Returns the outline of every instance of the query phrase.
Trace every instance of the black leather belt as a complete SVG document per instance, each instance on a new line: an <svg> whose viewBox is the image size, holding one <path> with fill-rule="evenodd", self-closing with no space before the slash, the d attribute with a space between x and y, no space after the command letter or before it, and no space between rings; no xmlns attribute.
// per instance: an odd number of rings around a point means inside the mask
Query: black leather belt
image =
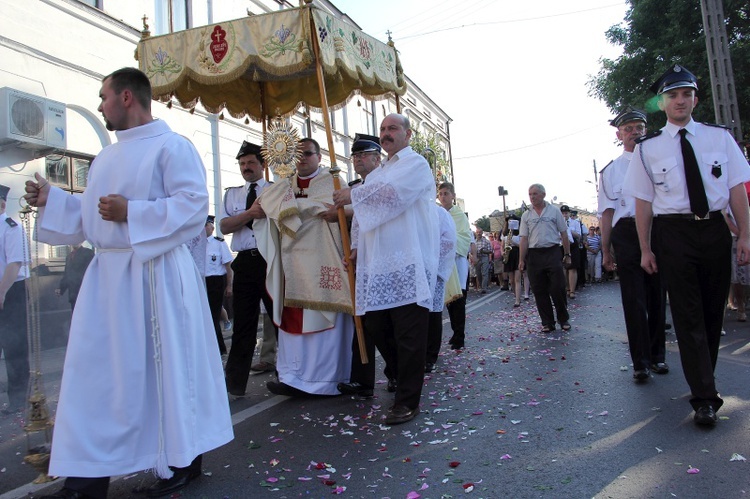
<svg viewBox="0 0 750 499"><path fill-rule="evenodd" d="M635 223L635 218L633 217L622 217L620 218L619 218L617 223L621 222L622 221L628 223Z"/></svg>
<svg viewBox="0 0 750 499"><path fill-rule="evenodd" d="M250 248L252 249L243 250L238 252L238 255L247 255L255 257L260 256L262 256L257 248Z"/></svg>
<svg viewBox="0 0 750 499"><path fill-rule="evenodd" d="M710 211L705 218L701 218L693 214L661 214L655 216L660 219L675 220L700 221L714 219L723 219L722 211Z"/></svg>

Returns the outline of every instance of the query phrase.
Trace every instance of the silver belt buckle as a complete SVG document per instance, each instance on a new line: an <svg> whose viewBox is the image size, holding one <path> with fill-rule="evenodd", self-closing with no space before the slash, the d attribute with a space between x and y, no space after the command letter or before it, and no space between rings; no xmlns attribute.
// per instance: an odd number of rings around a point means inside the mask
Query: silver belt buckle
<svg viewBox="0 0 750 499"><path fill-rule="evenodd" d="M700 221L709 219L710 213L709 211L704 218L697 215L694 215L694 220L696 221Z"/></svg>

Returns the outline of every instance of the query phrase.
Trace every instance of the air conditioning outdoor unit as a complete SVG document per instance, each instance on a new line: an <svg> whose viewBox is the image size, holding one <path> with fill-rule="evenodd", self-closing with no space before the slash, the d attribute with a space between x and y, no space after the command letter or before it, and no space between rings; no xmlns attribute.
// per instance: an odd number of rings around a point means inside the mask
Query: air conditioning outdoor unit
<svg viewBox="0 0 750 499"><path fill-rule="evenodd" d="M4 86L0 91L0 144L15 144L19 147L30 149L40 149L51 148L65 150L67 145L66 108L65 104L45 98L26 93Z"/></svg>

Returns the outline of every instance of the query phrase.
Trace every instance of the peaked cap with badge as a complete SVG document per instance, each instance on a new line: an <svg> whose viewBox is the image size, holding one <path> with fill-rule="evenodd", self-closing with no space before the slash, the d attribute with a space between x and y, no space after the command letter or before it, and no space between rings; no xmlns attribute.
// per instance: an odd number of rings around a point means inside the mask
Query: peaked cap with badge
<svg viewBox="0 0 750 499"><path fill-rule="evenodd" d="M629 105L623 108L617 116L610 121L611 126L618 128L625 123L636 121L642 121L643 123L647 123L646 113Z"/></svg>
<svg viewBox="0 0 750 499"><path fill-rule="evenodd" d="M658 95L677 88L692 88L698 91L697 77L687 69L677 64L664 73L654 82L650 88L651 91Z"/></svg>
<svg viewBox="0 0 750 499"><path fill-rule="evenodd" d="M379 138L374 136L362 134L356 134L351 150L352 154L356 153L375 152L381 153L382 149L380 143Z"/></svg>
<svg viewBox="0 0 750 499"><path fill-rule="evenodd" d="M242 145L236 157L237 160L244 156L252 154L255 155L261 155L261 146L252 143L247 141L243 141Z"/></svg>
<svg viewBox="0 0 750 499"><path fill-rule="evenodd" d="M7 201L7 197L10 190L10 187L4 185L0 185L0 199L6 201Z"/></svg>

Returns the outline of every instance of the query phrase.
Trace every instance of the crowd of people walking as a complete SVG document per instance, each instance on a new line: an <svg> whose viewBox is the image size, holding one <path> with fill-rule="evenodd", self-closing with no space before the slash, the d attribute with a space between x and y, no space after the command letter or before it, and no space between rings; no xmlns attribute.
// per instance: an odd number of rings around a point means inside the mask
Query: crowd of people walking
<svg viewBox="0 0 750 499"><path fill-rule="evenodd" d="M375 349L381 353L392 402L382 422L389 425L405 424L419 415L425 374L435 370L442 344L442 311L447 307L452 333L446 345L457 352L467 347L466 300L471 281L479 295L488 294L492 282L512 293L514 309L533 297L543 333L571 330L570 304L580 287L601 282L610 272L618 275L634 380L641 384L670 370L664 359L667 293L696 424L713 427L723 401L715 387L714 372L730 284L739 320L746 320L744 293L750 250L748 200L744 184L750 180L748 161L725 130L692 121L697 79L685 68L673 65L651 87L668 119L665 128L647 135L647 114L628 105L611 121L624 152L601 171L597 226L586 227L574 209L549 203L542 183L529 185L529 209L504 219L502 230L486 234L479 226L472 232L467 216L457 204L454 184L436 183L427 160L410 147L412 131L408 117L392 113L382 120L379 136L357 135L350 155L358 178L343 189L322 161L321 146L312 138L301 139L295 173L270 181L261 146L245 141L235 157L245 184L227 189L217 219L222 234L231 234L231 252L223 238L213 236L216 219L209 215L205 170L193 144L151 116L151 88L146 75L132 68L120 69L102 79L99 110L119 141L103 150L93 163L87 189L81 197L68 196L40 175L26 184L26 202L40 211L35 236L44 243L72 245L67 271L58 291L69 293L73 315L52 446L50 474L68 477L57 498L105 498L110 477L151 468L158 477L145 493L151 498L174 494L200 475L202 454L233 439L229 402L245 397L250 372L274 372L266 386L271 393L290 397L345 394L373 398L375 387ZM0 186L4 272L0 287L0 328L23 321L18 305L28 271L19 249L20 227L4 214L8 188ZM26 353L16 340L3 339L11 406L22 405ZM229 299L233 313L231 345L225 345L221 305ZM261 316L263 328L259 362L253 364ZM96 252L79 247L86 240Z"/></svg>

